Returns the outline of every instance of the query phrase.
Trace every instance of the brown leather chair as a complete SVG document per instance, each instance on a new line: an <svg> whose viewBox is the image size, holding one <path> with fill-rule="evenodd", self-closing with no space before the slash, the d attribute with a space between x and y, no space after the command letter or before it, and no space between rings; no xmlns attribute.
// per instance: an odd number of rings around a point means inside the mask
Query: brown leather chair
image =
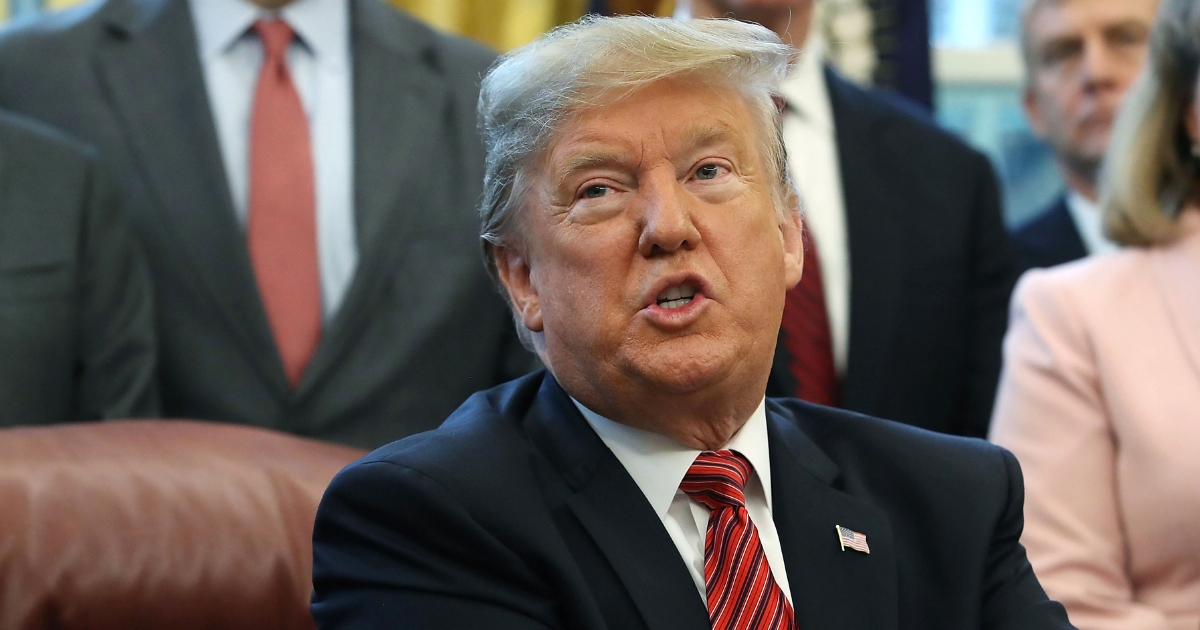
<svg viewBox="0 0 1200 630"><path fill-rule="evenodd" d="M315 508L334 473L364 453L357 450L245 426L174 420L143 420L0 429L0 630L313 629L308 607L311 584L311 537Z"/></svg>

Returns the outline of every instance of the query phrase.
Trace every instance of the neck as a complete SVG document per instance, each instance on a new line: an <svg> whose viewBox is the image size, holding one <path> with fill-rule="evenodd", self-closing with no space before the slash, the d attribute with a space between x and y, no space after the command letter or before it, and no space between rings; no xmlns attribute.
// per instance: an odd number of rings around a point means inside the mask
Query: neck
<svg viewBox="0 0 1200 630"><path fill-rule="evenodd" d="M1067 187L1091 202L1096 203L1098 196L1096 181L1096 168L1086 168L1059 161L1059 170Z"/></svg>
<svg viewBox="0 0 1200 630"><path fill-rule="evenodd" d="M663 393L660 388L631 388L614 391L597 389L584 379L576 379L569 375L554 375L568 393L586 407L615 422L638 429L666 436L686 446L700 450L717 450L725 446L750 417L762 401L766 388L766 374L759 383L732 388L730 383L704 387L699 390L680 393Z"/></svg>

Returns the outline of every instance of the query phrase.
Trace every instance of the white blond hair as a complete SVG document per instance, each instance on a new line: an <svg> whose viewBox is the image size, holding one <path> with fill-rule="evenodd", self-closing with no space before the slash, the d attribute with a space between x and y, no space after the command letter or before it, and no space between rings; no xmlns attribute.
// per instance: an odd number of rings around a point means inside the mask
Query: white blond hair
<svg viewBox="0 0 1200 630"><path fill-rule="evenodd" d="M672 79L736 90L746 98L759 124L761 151L774 178L773 197L780 216L798 210L798 199L789 174L779 126L778 99L780 82L786 75L793 50L765 27L731 20L680 20L642 16L603 17L589 16L577 22L554 29L539 40L502 56L483 80L478 109L486 147L486 169L481 214L481 236L490 272L495 273L493 246L512 244L515 214L523 207L534 164L563 120L586 109L610 103L655 82Z"/></svg>

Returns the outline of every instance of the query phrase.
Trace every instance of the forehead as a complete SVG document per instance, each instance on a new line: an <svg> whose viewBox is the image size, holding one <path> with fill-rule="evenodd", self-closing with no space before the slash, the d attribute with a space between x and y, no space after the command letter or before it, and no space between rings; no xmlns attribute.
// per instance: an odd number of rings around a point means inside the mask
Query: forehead
<svg viewBox="0 0 1200 630"><path fill-rule="evenodd" d="M661 80L615 100L586 108L567 118L551 140L544 155L544 165L558 172L592 161L621 155L645 157L657 153L673 154L693 148L720 144L743 153L756 144L758 130L751 107L741 93L729 88L670 80Z"/></svg>
<svg viewBox="0 0 1200 630"><path fill-rule="evenodd" d="M1147 26L1152 23L1158 6L1158 0L1047 0L1036 5L1029 16L1027 29L1035 43L1053 38L1077 35L1129 22L1139 22Z"/></svg>

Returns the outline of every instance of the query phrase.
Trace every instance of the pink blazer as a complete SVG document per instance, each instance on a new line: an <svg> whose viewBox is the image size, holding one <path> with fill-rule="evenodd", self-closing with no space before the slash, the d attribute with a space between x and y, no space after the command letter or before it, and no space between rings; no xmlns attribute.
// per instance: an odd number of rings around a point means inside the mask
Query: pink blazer
<svg viewBox="0 0 1200 630"><path fill-rule="evenodd" d="M1031 271L1021 279L1013 299L1010 329L1005 341L1005 363L990 438L1015 453L1025 473L1026 493L1024 542L1036 572L1049 595L1066 605L1073 623L1082 630L1200 630L1200 210L1190 209L1181 218L1186 236L1172 245L1148 249L1129 249L1046 270Z"/></svg>

